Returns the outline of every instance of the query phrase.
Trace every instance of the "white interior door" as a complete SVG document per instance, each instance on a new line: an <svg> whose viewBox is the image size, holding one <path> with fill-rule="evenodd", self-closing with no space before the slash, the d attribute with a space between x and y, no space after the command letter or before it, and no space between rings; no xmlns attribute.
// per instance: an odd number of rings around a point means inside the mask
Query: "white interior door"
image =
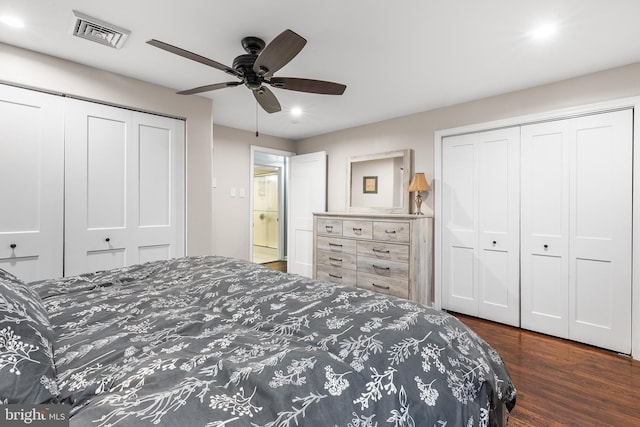
<svg viewBox="0 0 640 427"><path fill-rule="evenodd" d="M63 276L63 227L64 153L63 98L56 96L0 84L0 198L2 205L0 212L0 267L28 282L36 280Z"/></svg>
<svg viewBox="0 0 640 427"><path fill-rule="evenodd" d="M632 168L632 111L626 110L525 126L522 131L522 327L626 353L631 352Z"/></svg>
<svg viewBox="0 0 640 427"><path fill-rule="evenodd" d="M571 224L569 236L570 251L569 272L569 335L571 339L627 354L631 352L631 295L632 190L632 110L626 110L573 119L572 123L570 169L570 220Z"/></svg>
<svg viewBox="0 0 640 427"><path fill-rule="evenodd" d="M442 222L443 226L442 237L443 246L442 255L442 306L447 309L513 325L519 324L519 128L508 128L499 130L444 138L442 158Z"/></svg>
<svg viewBox="0 0 640 427"><path fill-rule="evenodd" d="M67 103L65 148L65 276L115 268L158 259L166 259L184 254L184 124L180 121L98 104L70 99Z"/></svg>
<svg viewBox="0 0 640 427"><path fill-rule="evenodd" d="M569 297L568 293L569 271L569 153L571 128L570 119L522 126L521 160L521 327L568 339Z"/></svg>
<svg viewBox="0 0 640 427"><path fill-rule="evenodd" d="M132 218L132 225L135 229L136 239L137 262L141 263L156 260L185 256L185 138L184 121L145 113L135 112L133 116L133 123L137 139L138 151L137 188L133 188L138 206L138 218Z"/></svg>
<svg viewBox="0 0 640 427"><path fill-rule="evenodd" d="M474 316L478 316L478 261L477 257L478 231L477 194L476 147L474 135L463 135L444 138L442 145L442 280L442 308Z"/></svg>
<svg viewBox="0 0 640 427"><path fill-rule="evenodd" d="M288 272L312 278L313 270L313 212L325 212L326 208L326 152L321 152L307 154L290 157L289 216L288 249Z"/></svg>

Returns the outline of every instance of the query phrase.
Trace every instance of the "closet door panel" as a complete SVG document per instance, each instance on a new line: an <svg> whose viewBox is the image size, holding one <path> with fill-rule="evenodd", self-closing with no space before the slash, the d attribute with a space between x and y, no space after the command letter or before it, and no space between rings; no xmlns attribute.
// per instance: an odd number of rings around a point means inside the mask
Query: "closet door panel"
<svg viewBox="0 0 640 427"><path fill-rule="evenodd" d="M140 262L184 256L184 182L184 121L142 113L134 113L133 119L138 141L138 152L139 166L137 172L137 189L132 192L136 195L138 208L136 217L130 219L137 238L137 252Z"/></svg>
<svg viewBox="0 0 640 427"><path fill-rule="evenodd" d="M478 155L477 167L478 171L478 218L479 298L478 303L480 317L516 326L520 325L519 265L519 128L510 128L476 134Z"/></svg>
<svg viewBox="0 0 640 427"><path fill-rule="evenodd" d="M568 338L568 290L569 186L569 148L570 122L565 120L525 126L521 128L522 139L521 145L521 323L523 328L529 329L561 337Z"/></svg>
<svg viewBox="0 0 640 427"><path fill-rule="evenodd" d="M131 210L137 211L136 195L130 191L131 181L137 179L137 148L131 123L131 111L72 99L68 99L66 104L65 147L65 275L68 276L126 266L137 262L137 254L130 250L137 237L130 231Z"/></svg>
<svg viewBox="0 0 640 427"><path fill-rule="evenodd" d="M66 146L66 237L65 276L131 265L137 263L184 256L184 121L81 101L69 100L67 105Z"/></svg>
<svg viewBox="0 0 640 427"><path fill-rule="evenodd" d="M443 144L443 207L442 211L444 228L443 233L443 308L471 315L478 316L477 289L477 239L476 160L476 149L473 139L467 135L446 138Z"/></svg>
<svg viewBox="0 0 640 427"><path fill-rule="evenodd" d="M0 263L0 267L28 282L43 279L62 276L63 242L63 213L64 133L61 97L9 86L0 85L0 183Z"/></svg>
<svg viewBox="0 0 640 427"><path fill-rule="evenodd" d="M629 354L631 350L631 255L632 205L632 110L627 110L574 119L573 123L571 167L573 171L571 183L571 221L570 246L571 256L569 290L570 338Z"/></svg>

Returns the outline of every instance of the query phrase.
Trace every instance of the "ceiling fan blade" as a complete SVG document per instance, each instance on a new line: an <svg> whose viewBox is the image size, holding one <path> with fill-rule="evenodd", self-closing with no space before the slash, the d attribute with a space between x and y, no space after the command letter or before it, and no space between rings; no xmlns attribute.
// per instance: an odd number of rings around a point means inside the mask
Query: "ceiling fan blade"
<svg viewBox="0 0 640 427"><path fill-rule="evenodd" d="M320 94L337 95L342 95L346 89L346 85L332 82L317 80L300 78L282 77L273 77L267 82L274 87L288 90Z"/></svg>
<svg viewBox="0 0 640 427"><path fill-rule="evenodd" d="M205 92L224 88L237 86L242 84L242 82L226 82L224 83L220 83L202 86L191 89L178 92L176 93L183 95L188 95Z"/></svg>
<svg viewBox="0 0 640 427"><path fill-rule="evenodd" d="M253 69L255 73L267 77L272 75L290 61L300 52L307 42L303 37L292 31L287 29L281 33L267 45L259 55L254 64Z"/></svg>
<svg viewBox="0 0 640 427"><path fill-rule="evenodd" d="M264 110L269 113L273 113L281 111L281 107L279 102L271 90L264 86L259 89L252 91L257 101Z"/></svg>
<svg viewBox="0 0 640 427"><path fill-rule="evenodd" d="M239 71L218 62L194 53L158 40L152 39L147 41L147 43L153 46L186 58L223 71L237 77L242 78L243 74Z"/></svg>

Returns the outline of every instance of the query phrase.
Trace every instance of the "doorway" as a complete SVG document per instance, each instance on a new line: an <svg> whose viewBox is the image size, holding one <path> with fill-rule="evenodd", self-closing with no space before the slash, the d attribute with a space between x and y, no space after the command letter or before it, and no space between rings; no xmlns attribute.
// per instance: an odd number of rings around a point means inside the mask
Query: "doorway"
<svg viewBox="0 0 640 427"><path fill-rule="evenodd" d="M251 146L251 153L252 164L251 169L252 176L250 182L251 206L250 259L255 263L263 264L272 263L285 263L287 258L287 182L289 157L295 153L254 146Z"/></svg>

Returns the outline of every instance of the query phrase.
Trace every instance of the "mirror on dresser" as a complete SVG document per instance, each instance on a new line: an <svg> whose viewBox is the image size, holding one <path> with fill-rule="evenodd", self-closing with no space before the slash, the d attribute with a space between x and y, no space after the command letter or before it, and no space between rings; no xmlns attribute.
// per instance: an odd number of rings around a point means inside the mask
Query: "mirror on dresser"
<svg viewBox="0 0 640 427"><path fill-rule="evenodd" d="M405 149L390 152L350 157L347 166L347 197L346 204L348 212L373 213L398 213L409 214L410 200L408 189L412 173L412 149Z"/></svg>

